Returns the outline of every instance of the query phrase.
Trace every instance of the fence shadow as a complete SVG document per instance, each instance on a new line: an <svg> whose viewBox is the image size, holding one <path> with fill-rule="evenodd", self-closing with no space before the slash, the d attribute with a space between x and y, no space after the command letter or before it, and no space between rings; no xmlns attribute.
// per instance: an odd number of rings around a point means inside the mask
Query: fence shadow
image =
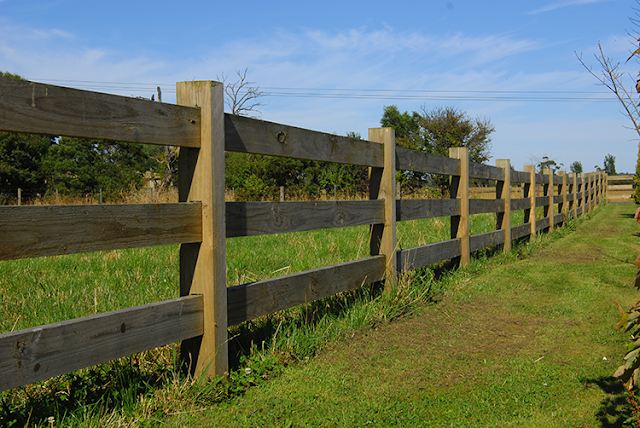
<svg viewBox="0 0 640 428"><path fill-rule="evenodd" d="M630 425L624 422L633 416L632 406L628 401L629 395L621 381L610 376L606 377L601 377L590 379L584 381L585 388L589 388L598 387L607 395L601 402L595 415L602 428L622 428Z"/></svg>

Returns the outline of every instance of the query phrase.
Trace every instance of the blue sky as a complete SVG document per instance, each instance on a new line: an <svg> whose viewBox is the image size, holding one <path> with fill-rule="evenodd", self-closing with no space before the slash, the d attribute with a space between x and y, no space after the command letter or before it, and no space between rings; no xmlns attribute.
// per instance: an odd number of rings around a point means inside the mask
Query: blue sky
<svg viewBox="0 0 640 428"><path fill-rule="evenodd" d="M395 104L404 112L450 105L466 111L469 116L488 118L495 127L491 161L508 157L519 170L534 159L549 156L567 167L578 159L589 172L609 153L615 155L618 172L634 171L638 152L637 134L624 127L630 125L611 96L580 66L574 52L582 53L589 64L596 65L593 55L600 41L607 55L624 64L633 45L627 31L635 30L627 18L634 13L635 0L444 1L368 1L280 2L154 1L0 0L0 70L19 74L31 80L125 95L150 97L160 84L165 102L175 102L175 82L187 80L214 80L223 73L233 77L235 70L248 68L248 77L265 91L260 117L266 120L343 135L352 130L366 136L368 127L377 127L385 105ZM640 64L632 61L623 66L629 73L627 84L632 89ZM570 102L558 98L581 98Z"/></svg>

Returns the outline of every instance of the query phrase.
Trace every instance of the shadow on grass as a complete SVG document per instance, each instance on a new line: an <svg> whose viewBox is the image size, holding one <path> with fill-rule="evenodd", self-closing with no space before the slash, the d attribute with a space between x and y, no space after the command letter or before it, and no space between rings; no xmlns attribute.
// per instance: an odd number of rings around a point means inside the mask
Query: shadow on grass
<svg viewBox="0 0 640 428"><path fill-rule="evenodd" d="M585 388L594 387L599 387L607 396L602 400L595 416L603 428L618 428L633 426L624 422L633 416L632 407L628 401L629 395L621 381L612 377L601 377L593 379L587 379L585 382Z"/></svg>

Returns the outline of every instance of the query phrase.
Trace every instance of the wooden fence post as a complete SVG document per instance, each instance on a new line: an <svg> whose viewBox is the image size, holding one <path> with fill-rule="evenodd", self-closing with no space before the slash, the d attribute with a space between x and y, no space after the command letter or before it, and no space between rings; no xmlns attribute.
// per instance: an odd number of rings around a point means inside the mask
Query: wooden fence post
<svg viewBox="0 0 640 428"><path fill-rule="evenodd" d="M381 143L384 145L384 168L370 168L370 199L384 199L384 223L371 225L370 255L384 254L386 258L386 291L395 286L396 274L396 215L395 176L396 172L395 163L395 130L391 128L369 128L368 133L369 141Z"/></svg>
<svg viewBox="0 0 640 428"><path fill-rule="evenodd" d="M511 194L511 185L510 180L511 172L510 159L498 159L496 162L496 166L504 169L504 179L496 181L496 199L504 199L504 212L497 213L497 222L496 229L504 231L504 244L503 248L504 252L509 252L511 249L511 214L510 210L511 204L510 198Z"/></svg>
<svg viewBox="0 0 640 428"><path fill-rule="evenodd" d="M580 174L580 178L582 182L581 186L580 184L580 188L582 191L582 197L580 201L581 202L582 212L583 216L587 211L587 174L583 172L583 173Z"/></svg>
<svg viewBox="0 0 640 428"><path fill-rule="evenodd" d="M544 217L549 218L549 232L553 232L554 228L554 223L553 219L554 207L553 203L554 193L554 186L553 181L554 177L553 173L553 169L545 168L542 173L548 177L548 184L543 185L544 192L544 196L548 196L548 204L544 208Z"/></svg>
<svg viewBox="0 0 640 428"><path fill-rule="evenodd" d="M535 165L524 165L524 172L528 172L530 177L530 183L525 183L523 191L524 193L523 197L529 199L530 203L530 207L524 210L524 223L530 223L530 240L535 240L536 234L536 194L535 189L536 185L535 180L536 182Z"/></svg>
<svg viewBox="0 0 640 428"><path fill-rule="evenodd" d="M458 199L460 202L460 215L456 216L451 216L451 239L460 238L460 244L461 254L459 262L460 266L464 267L468 266L470 259L469 230L469 169L468 148L464 147L449 148L449 156L460 160L460 176L451 175L450 198Z"/></svg>
<svg viewBox="0 0 640 428"><path fill-rule="evenodd" d="M558 208L558 212L563 214L563 221L566 221L568 215L567 194L567 175L565 171L559 171L558 174L562 179L561 187L560 192L562 199L560 203Z"/></svg>
<svg viewBox="0 0 640 428"><path fill-rule="evenodd" d="M191 371L195 376L208 375L225 375L228 371L226 262L225 193L224 156L225 150L223 83L208 81L177 82L177 104L186 106L199 107L201 112L201 145L199 149L181 148L179 154L179 198L180 202L197 201L202 203L202 243L184 244L180 245L180 295L202 295L204 300L204 335L182 342L182 357L190 366Z"/></svg>
<svg viewBox="0 0 640 428"><path fill-rule="evenodd" d="M22 195L21 188L18 188L17 191L17 205L20 206L21 206L22 199Z"/></svg>
<svg viewBox="0 0 640 428"><path fill-rule="evenodd" d="M568 176L569 187L568 191L572 196L571 200L568 207L568 211L570 211L573 218L577 218L577 204L576 197L577 197L576 193L577 186L576 177L576 173L569 173Z"/></svg>

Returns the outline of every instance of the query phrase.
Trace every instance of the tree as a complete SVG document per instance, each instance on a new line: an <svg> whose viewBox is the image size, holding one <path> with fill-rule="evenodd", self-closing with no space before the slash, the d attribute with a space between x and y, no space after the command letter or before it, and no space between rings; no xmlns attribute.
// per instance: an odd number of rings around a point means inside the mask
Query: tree
<svg viewBox="0 0 640 428"><path fill-rule="evenodd" d="M142 182L143 172L149 170L153 164L153 160L146 155L141 144L128 143L65 137L60 137L56 144L52 145L43 163L43 167L50 188L67 194L80 195L94 194L102 190L105 196L113 198L118 196L123 191L135 190L141 186Z"/></svg>
<svg viewBox="0 0 640 428"><path fill-rule="evenodd" d="M578 174L583 172L583 167L581 162L579 161L575 161L570 165L570 169L572 173L574 173Z"/></svg>
<svg viewBox="0 0 640 428"><path fill-rule="evenodd" d="M490 134L496 130L489 120L484 118L470 119L465 112L453 107L439 107L428 112L423 106L419 121L421 136L422 150L443 156L449 156L449 148L456 147L467 147L469 151L469 161L483 163L490 159L491 143Z"/></svg>
<svg viewBox="0 0 640 428"><path fill-rule="evenodd" d="M420 149L417 143L420 139L420 128L419 123L420 117L419 113L415 112L412 115L407 112L401 113L395 105L384 106L384 111L380 122L383 127L390 127L395 129L396 144L403 147L415 149Z"/></svg>
<svg viewBox="0 0 640 428"><path fill-rule="evenodd" d="M258 86L250 86L256 83L247 81L247 75L248 67L243 71L235 70L239 79L234 82L227 82L228 77L222 73L221 77L217 76L215 77L224 84L225 103L230 109L233 115L245 116L257 118L254 112L261 113L257 108L265 105L255 100L265 96Z"/></svg>
<svg viewBox="0 0 640 428"><path fill-rule="evenodd" d="M18 188L22 190L26 197L33 197L37 194L44 194L46 190L46 184L45 175L42 169L42 163L52 143L50 138L38 135L0 132L0 203L15 196Z"/></svg>
<svg viewBox="0 0 640 428"><path fill-rule="evenodd" d="M617 175L615 165L615 156L608 154L604 159L604 172L609 175Z"/></svg>

